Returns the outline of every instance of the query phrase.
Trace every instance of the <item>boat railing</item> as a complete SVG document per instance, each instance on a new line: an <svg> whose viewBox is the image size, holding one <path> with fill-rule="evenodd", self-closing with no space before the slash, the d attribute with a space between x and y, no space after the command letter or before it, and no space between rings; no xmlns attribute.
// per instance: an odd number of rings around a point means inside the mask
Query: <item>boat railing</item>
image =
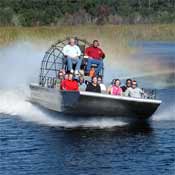
<svg viewBox="0 0 175 175"><path fill-rule="evenodd" d="M149 99L156 99L156 91L158 90L154 89L141 89L144 91L144 95L143 93L142 98Z"/></svg>
<svg viewBox="0 0 175 175"><path fill-rule="evenodd" d="M52 77L41 77L43 78L41 82L40 83L39 82L40 86L49 88L53 88L58 87L57 84L57 82L58 78ZM142 98L145 99L156 99L157 91L156 89L143 89L142 87L142 89L144 93L143 95L142 93ZM104 92L102 93L106 93L108 92Z"/></svg>

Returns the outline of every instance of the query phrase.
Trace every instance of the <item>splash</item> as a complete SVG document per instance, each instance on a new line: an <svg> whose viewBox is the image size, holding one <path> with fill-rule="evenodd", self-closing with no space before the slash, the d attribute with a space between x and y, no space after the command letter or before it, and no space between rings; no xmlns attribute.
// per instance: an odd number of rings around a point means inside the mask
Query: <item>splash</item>
<svg viewBox="0 0 175 175"><path fill-rule="evenodd" d="M20 87L28 84L32 81L37 81L38 77L38 70L40 69L40 65L43 55L45 48L44 46L41 48L35 44L28 42L22 42L18 41L14 43L13 43L7 47L3 48L0 48L0 88L10 88L12 89L17 87L20 86Z"/></svg>
<svg viewBox="0 0 175 175"><path fill-rule="evenodd" d="M157 121L175 121L175 100L172 104L168 104L164 105L158 109L158 111L153 115L152 120Z"/></svg>
<svg viewBox="0 0 175 175"><path fill-rule="evenodd" d="M88 120L84 119L78 120L70 120L65 118L59 114L56 116L52 113L44 112L39 108L35 106L28 101L27 100L26 96L27 94L20 90L20 91L16 90L14 91L10 90L8 91L4 90L0 90L0 100L1 98L0 105L0 113L7 114L11 116L17 116L21 118L22 120L30 122L36 122L34 123L50 126L63 127L67 128L82 127L103 128L110 128L116 126L123 126L127 124L127 123L118 120L112 119L108 119L104 118L100 119L94 118Z"/></svg>
<svg viewBox="0 0 175 175"><path fill-rule="evenodd" d="M167 89L162 89L157 92L157 94L158 98L162 100L162 102L160 106L156 112L153 116L153 120L159 121L162 120L175 120L175 90L174 88L171 88Z"/></svg>

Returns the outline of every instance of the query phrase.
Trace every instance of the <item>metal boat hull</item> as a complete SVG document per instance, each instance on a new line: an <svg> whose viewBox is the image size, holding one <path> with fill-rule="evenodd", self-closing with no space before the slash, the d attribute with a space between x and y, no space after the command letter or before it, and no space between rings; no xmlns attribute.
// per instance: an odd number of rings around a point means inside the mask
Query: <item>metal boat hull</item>
<svg viewBox="0 0 175 175"><path fill-rule="evenodd" d="M31 101L44 107L51 110L73 115L75 114L81 116L113 116L123 118L127 118L135 120L144 120L150 118L159 106L162 101L150 99L137 99L129 97L111 96L113 95L95 93L89 92L61 91L56 89L48 88L41 87L37 85L30 85L31 93Z"/></svg>

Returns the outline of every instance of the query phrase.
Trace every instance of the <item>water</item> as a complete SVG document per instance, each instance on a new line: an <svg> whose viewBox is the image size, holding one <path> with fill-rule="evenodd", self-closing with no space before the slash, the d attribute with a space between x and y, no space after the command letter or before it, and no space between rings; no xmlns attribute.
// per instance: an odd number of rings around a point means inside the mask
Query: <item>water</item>
<svg viewBox="0 0 175 175"><path fill-rule="evenodd" d="M34 49L29 43L25 43L22 51L18 44L1 50L0 73L1 82L0 87L0 174L5 175L44 174L53 175L51 174L65 175L90 174L104 175L108 174L121 175L126 174L145 175L149 174L154 175L160 174L167 175L175 175L175 88L171 85L165 86L164 80L174 81L174 77L166 77L162 80L159 75L155 78L161 82L157 85L154 78L149 77L149 82L159 89L157 95L163 102L158 110L152 117L148 123L137 123L133 124L112 118L106 117L98 120L95 116L91 119L78 119L68 118L63 115L59 115L55 120L55 114L39 108L29 103L27 99L29 92L26 85L31 79L37 81L37 77L32 74L37 70L40 61L42 57L41 50ZM175 58L170 54L170 59L165 52L172 53L174 48L171 43L164 45L164 53L161 45L154 43L142 43L146 56L149 47L158 46L151 51L153 56L152 59L158 59L157 55L159 46L162 55L166 55L167 61L161 68L168 68L169 62L171 62L169 69L172 70ZM31 66L23 67L26 62L22 59L27 51L34 54L38 59L34 61L34 59L29 61L32 54L26 56L27 61ZM9 65L13 54L14 63L9 72L3 73ZM147 81L147 77L142 77L142 80ZM17 75L15 79L13 74ZM163 60L162 56L159 60ZM4 73L6 78L4 79Z"/></svg>
<svg viewBox="0 0 175 175"><path fill-rule="evenodd" d="M174 135L175 123L168 121L151 122L151 125L147 125L122 127L118 127L111 129L96 130L94 129L64 129L39 125L32 123L28 123L14 118L13 120L7 116L3 116L0 123L1 127L1 154L0 165L1 163L0 173L5 175L8 174L59 174L120 174L166 174L164 175L174 174L175 170L175 146Z"/></svg>

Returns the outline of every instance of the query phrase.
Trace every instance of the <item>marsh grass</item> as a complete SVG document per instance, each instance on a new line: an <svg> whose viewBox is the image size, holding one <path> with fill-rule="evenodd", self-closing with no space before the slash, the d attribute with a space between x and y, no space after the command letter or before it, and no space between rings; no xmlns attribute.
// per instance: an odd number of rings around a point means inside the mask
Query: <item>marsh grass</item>
<svg viewBox="0 0 175 175"><path fill-rule="evenodd" d="M116 57L116 55L120 56L120 54L125 55L129 54L135 51L135 49L129 46L129 41L142 40L151 40L158 41L162 40L175 41L175 24L156 24L154 25L105 25L101 26L93 25L85 25L71 26L49 27L0 27L0 46L7 45L13 42L18 41L31 41L35 43L45 43L49 45L58 40L64 39L65 37L72 36L76 36L91 41L94 39L98 39L108 55L110 53L111 57Z"/></svg>

